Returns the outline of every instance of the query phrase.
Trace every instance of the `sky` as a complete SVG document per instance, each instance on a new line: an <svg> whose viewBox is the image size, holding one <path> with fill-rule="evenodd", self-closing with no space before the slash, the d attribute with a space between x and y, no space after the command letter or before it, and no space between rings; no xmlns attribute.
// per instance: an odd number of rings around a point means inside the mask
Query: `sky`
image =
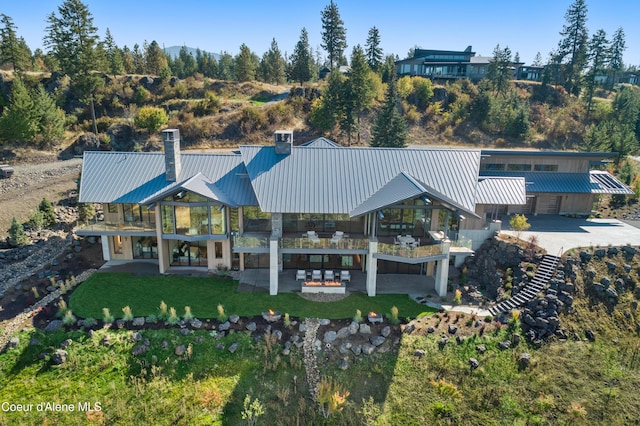
<svg viewBox="0 0 640 426"><path fill-rule="evenodd" d="M334 0L345 26L348 47L345 53L349 56L353 47L358 44L364 47L369 29L374 26L378 28L384 53L406 58L410 48L417 46L425 49L462 50L471 45L476 55L491 56L497 44L519 53L521 61L530 65L539 51L545 63L550 51L557 47L567 10L574 0L536 0L532 1L504 0ZM291 54L304 26L308 30L310 47L321 51L321 11L329 4L329 0L304 0L300 1L264 0L221 1L217 0L84 0L92 15L101 38L109 28L119 47L154 41L165 47L184 45L216 53L226 51L235 56L243 43L260 56L269 49L272 39L276 39L281 52ZM586 0L588 11L587 27L590 35L603 28L610 38L619 26L625 31L627 49L624 53L624 64L640 66L640 0ZM64 0L0 0L0 12L11 17L17 29L18 36L23 36L32 50L43 47L48 17Z"/></svg>

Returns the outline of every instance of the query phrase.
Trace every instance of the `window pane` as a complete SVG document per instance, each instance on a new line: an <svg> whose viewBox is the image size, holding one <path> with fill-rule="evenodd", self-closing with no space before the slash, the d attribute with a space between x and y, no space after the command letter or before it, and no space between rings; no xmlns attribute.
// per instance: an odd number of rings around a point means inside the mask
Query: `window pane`
<svg viewBox="0 0 640 426"><path fill-rule="evenodd" d="M174 227L174 215L173 206L162 205L162 229L163 233L168 234L175 234Z"/></svg>

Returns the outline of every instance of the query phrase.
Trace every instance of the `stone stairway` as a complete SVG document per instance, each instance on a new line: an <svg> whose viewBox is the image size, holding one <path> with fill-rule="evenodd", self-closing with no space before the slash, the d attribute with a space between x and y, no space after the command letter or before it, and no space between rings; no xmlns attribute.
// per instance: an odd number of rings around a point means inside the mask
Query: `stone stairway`
<svg viewBox="0 0 640 426"><path fill-rule="evenodd" d="M543 288L546 283L554 276L560 257L546 254L543 258L537 269L534 277L528 285L514 296L490 308L489 311L491 315L496 316L500 314L511 310L523 305L534 298Z"/></svg>

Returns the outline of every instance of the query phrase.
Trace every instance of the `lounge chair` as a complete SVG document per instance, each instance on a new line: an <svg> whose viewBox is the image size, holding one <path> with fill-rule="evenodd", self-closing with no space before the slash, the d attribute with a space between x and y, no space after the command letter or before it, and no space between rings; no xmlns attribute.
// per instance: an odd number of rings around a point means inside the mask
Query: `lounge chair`
<svg viewBox="0 0 640 426"><path fill-rule="evenodd" d="M335 279L334 271L332 270L327 270L326 272L325 270L324 277L325 281L334 281Z"/></svg>
<svg viewBox="0 0 640 426"><path fill-rule="evenodd" d="M340 274L340 280L341 282L348 281L350 282L351 276L349 271L347 270L345 271L341 271Z"/></svg>
<svg viewBox="0 0 640 426"><path fill-rule="evenodd" d="M344 234L344 232L340 231L336 231L333 235L331 239L331 243L333 244L337 244L343 238Z"/></svg>
<svg viewBox="0 0 640 426"><path fill-rule="evenodd" d="M315 281L322 281L322 274L320 270L313 270L312 273L312 280Z"/></svg>
<svg viewBox="0 0 640 426"><path fill-rule="evenodd" d="M304 270L297 270L296 277L296 281L305 281L306 279L306 271Z"/></svg>
<svg viewBox="0 0 640 426"><path fill-rule="evenodd" d="M312 243L319 243L320 241L320 239L315 231L307 231L307 236Z"/></svg>

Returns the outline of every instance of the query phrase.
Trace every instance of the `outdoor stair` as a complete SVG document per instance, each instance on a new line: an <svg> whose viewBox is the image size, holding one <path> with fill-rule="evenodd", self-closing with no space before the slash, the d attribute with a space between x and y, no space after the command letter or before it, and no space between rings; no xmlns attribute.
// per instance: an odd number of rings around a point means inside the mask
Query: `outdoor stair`
<svg viewBox="0 0 640 426"><path fill-rule="evenodd" d="M554 275L561 257L546 254L543 258L536 271L535 275L525 288L512 297L490 308L489 311L491 315L496 316L504 312L507 312L523 305L534 298L544 287Z"/></svg>

